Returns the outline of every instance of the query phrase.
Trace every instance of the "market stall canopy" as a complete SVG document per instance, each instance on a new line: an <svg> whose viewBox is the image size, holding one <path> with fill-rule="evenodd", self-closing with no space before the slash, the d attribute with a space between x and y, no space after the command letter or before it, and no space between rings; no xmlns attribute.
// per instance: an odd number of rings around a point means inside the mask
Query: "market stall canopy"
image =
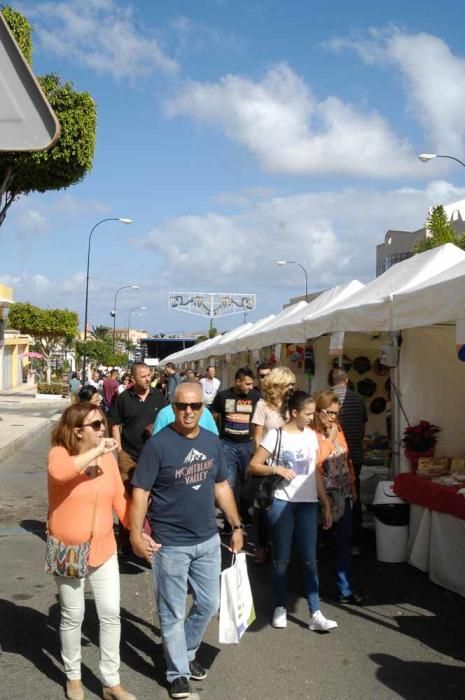
<svg viewBox="0 0 465 700"><path fill-rule="evenodd" d="M184 361L184 356L190 355L194 350L198 350L211 344L215 341L217 341L220 336L216 336L213 338L209 338L195 345L188 348L183 349L166 357L159 363L161 368L167 364L167 363L172 362L175 364Z"/></svg>
<svg viewBox="0 0 465 700"><path fill-rule="evenodd" d="M44 358L43 354L36 352L30 351L32 352L27 352L21 353L21 357L35 358L38 359L44 359Z"/></svg>
<svg viewBox="0 0 465 700"><path fill-rule="evenodd" d="M246 351L250 349L249 344L249 340L265 326L273 321L276 315L272 314L252 324L252 326L245 333L241 333L240 335L228 340L227 342L221 345L221 356L229 353L231 354L245 350Z"/></svg>
<svg viewBox="0 0 465 700"><path fill-rule="evenodd" d="M344 303L339 305L328 313L325 312L317 317L309 319L305 322L306 337L317 337L327 333L339 331L373 333L394 330L394 307L393 300L395 295L406 292L421 284L427 284L436 275L452 268L460 262L465 260L465 252L450 243L411 257L394 265L383 274L373 280L357 293L353 295Z"/></svg>
<svg viewBox="0 0 465 700"><path fill-rule="evenodd" d="M4 18L0 12L0 151L39 151L48 149L55 143L60 134L60 125L52 109L17 44Z"/></svg>
<svg viewBox="0 0 465 700"><path fill-rule="evenodd" d="M302 310L308 308L309 304L305 301L300 301L290 306L286 307L268 321L253 332L248 333L248 349L255 350L259 349L264 346L259 340L262 334L267 332L284 322L284 321L292 318Z"/></svg>
<svg viewBox="0 0 465 700"><path fill-rule="evenodd" d="M321 314L329 311L349 299L363 288L363 284L356 279L346 284L337 286L323 292L309 303L302 302L304 305L297 308L291 307L282 311L284 312L293 309L293 313L277 315L272 323L266 328L261 329L254 337L249 339L249 349L257 349L277 343L300 343L313 336L307 332L311 326L310 319Z"/></svg>
<svg viewBox="0 0 465 700"><path fill-rule="evenodd" d="M395 295L393 301L394 311L393 309L394 330L400 330L408 328L451 322L465 318L465 260L461 260L456 265L441 272L430 279L400 294Z"/></svg>
<svg viewBox="0 0 465 700"><path fill-rule="evenodd" d="M231 340L247 332L251 328L253 324L249 322L238 327L221 336L216 337L217 342L206 348L202 349L202 351L194 356L193 360L204 359L215 356L216 358L225 354L222 350L222 346Z"/></svg>

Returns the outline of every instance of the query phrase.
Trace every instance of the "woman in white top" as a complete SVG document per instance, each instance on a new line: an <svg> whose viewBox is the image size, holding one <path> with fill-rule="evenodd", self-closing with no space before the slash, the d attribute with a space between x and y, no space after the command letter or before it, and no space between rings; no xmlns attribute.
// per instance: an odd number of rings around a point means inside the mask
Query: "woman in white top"
<svg viewBox="0 0 465 700"><path fill-rule="evenodd" d="M283 427L269 431L252 459L249 468L252 474L263 477L277 474L282 477L275 491L273 501L268 516L272 531L273 565L273 576L275 599L275 607L272 623L274 627L283 628L287 626L286 600L287 596L287 570L291 554L292 543L294 538L304 567L305 575L305 593L311 616L309 627L312 631L328 631L338 626L336 622L325 618L320 610L318 573L316 556L318 519L318 500L321 500L324 510L325 527L330 528L332 523L331 508L317 466L318 442L316 434L309 426L313 419L315 410L315 401L303 391L296 391L288 400L290 419ZM280 447L272 466L267 463L279 445L280 439Z"/></svg>
<svg viewBox="0 0 465 700"><path fill-rule="evenodd" d="M262 398L257 402L252 419L253 436L255 451L259 448L264 436L272 429L281 427L286 421L288 417L287 402L290 392L295 388L296 378L294 374L289 368L280 366L272 369L264 379L261 385ZM259 564L269 560L269 530L266 515L262 509L256 509L256 544L254 556L254 561Z"/></svg>

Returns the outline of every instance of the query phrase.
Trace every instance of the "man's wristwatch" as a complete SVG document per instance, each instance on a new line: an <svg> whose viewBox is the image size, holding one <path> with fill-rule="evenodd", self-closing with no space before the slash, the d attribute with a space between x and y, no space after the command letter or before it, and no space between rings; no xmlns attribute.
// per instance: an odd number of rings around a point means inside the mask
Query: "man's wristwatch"
<svg viewBox="0 0 465 700"><path fill-rule="evenodd" d="M244 530L245 528L244 524L241 521L239 524L232 526L232 530L240 530L238 529Z"/></svg>

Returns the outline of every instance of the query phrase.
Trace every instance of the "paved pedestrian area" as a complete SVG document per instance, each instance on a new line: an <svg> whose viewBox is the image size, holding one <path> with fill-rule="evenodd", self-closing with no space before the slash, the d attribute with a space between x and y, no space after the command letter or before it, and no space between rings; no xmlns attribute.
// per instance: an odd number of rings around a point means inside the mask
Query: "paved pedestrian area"
<svg viewBox="0 0 465 700"><path fill-rule="evenodd" d="M409 700L465 700L465 600L431 583L426 575L406 564L383 564L376 561L373 531L366 530L362 557L354 563L354 580L367 597L365 607L342 608L334 603L334 554L330 545L319 551L322 611L340 624L338 629L326 635L308 631L308 612L301 594L300 568L296 562L291 566L287 629L277 631L270 626L272 607L271 573L269 565L257 566L248 558L257 619L238 645L218 645L218 619L212 620L199 653L199 661L209 669L208 679L194 685L201 700L307 699L312 700L388 700L402 698ZM0 462L0 692L0 700L44 700L64 698L58 631L59 612L54 578L44 573L44 525L47 511L45 466L49 439L46 429L31 439L25 439L23 447ZM163 659L149 569L136 559L121 562L122 620L122 682L141 700L169 697L164 684ZM101 697L98 670L98 630L94 605L89 594L83 633L83 679L88 700ZM224 551L224 567L230 564L230 554Z"/></svg>
<svg viewBox="0 0 465 700"><path fill-rule="evenodd" d="M258 619L237 646L219 646L217 619L211 623L198 658L210 669L208 679L194 686L200 697L211 700L248 700L257 697L274 698L308 698L314 700L373 698L434 698L457 700L465 698L465 674L463 632L465 620L465 601L431 584L424 575L405 565L381 565L371 557L356 566L369 594L367 604L364 608L342 608L323 600L323 610L339 622L339 629L323 636L307 630L308 618L304 601L298 595L300 577L295 566L292 577L296 591L290 597L288 629L275 631L269 624L271 597L269 568L249 563ZM0 609L2 654L0 658L1 698L7 700L61 698L63 681L57 629L59 613L54 580L43 572L44 545L42 525L39 521L27 520L18 524L0 529L1 591ZM149 569L134 560L122 562L122 681L142 700L168 696L163 686L163 661ZM89 595L83 634L83 679L89 698L100 698L100 683L98 677L98 634L95 609ZM323 592L332 588L331 557L326 551L321 564Z"/></svg>

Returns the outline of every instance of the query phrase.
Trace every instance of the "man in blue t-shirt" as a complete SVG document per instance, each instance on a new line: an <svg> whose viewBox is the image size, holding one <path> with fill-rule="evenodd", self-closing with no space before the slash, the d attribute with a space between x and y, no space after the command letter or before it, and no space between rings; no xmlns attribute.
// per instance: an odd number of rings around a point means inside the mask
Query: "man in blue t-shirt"
<svg viewBox="0 0 465 700"><path fill-rule="evenodd" d="M152 564L162 638L167 666L167 676L171 698L185 698L191 695L189 680L203 680L207 674L195 657L208 623L219 608L220 544L215 515L215 501L223 511L232 528L231 550L238 553L243 545L243 531L232 490L228 482L223 452L219 438L198 425L203 405L202 389L199 384L185 382L176 387L173 403L175 421L155 435L145 444L132 480L133 490L130 518L132 547L137 555L147 558L147 543L142 539L143 525L150 495L149 517L153 538L160 547L153 555ZM186 620L184 621L188 582L192 586L194 602Z"/></svg>

